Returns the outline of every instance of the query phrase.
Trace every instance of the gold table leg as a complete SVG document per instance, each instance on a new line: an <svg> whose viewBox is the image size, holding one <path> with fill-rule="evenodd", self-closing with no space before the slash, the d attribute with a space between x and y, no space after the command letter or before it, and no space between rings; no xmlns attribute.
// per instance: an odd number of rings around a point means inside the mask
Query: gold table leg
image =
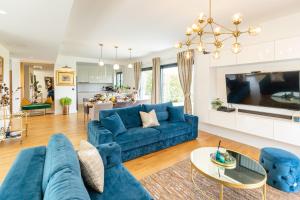
<svg viewBox="0 0 300 200"><path fill-rule="evenodd" d="M220 184L220 194L219 199L222 200L223 200L223 184Z"/></svg>
<svg viewBox="0 0 300 200"><path fill-rule="evenodd" d="M264 184L262 188L263 189L262 196L262 200L266 200L267 198L266 197L267 193L266 195L267 191L267 184Z"/></svg>

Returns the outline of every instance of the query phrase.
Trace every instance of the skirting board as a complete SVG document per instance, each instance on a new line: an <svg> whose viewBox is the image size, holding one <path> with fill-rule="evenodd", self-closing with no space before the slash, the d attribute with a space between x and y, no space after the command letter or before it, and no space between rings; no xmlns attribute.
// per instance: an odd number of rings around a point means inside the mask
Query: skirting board
<svg viewBox="0 0 300 200"><path fill-rule="evenodd" d="M230 139L234 141L246 144L260 149L264 147L275 147L287 150L288 151L292 152L300 157L300 148L296 146L269 139L264 138L249 134L233 130L220 127L204 123L199 123L199 129L202 131L222 137ZM216 146L218 145L217 143Z"/></svg>

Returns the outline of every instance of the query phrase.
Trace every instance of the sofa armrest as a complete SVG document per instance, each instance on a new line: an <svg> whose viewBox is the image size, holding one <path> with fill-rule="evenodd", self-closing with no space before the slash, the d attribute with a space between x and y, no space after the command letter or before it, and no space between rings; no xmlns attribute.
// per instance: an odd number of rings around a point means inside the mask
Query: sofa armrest
<svg viewBox="0 0 300 200"><path fill-rule="evenodd" d="M108 130L103 127L100 122L100 121L95 120L88 122L88 141L95 146L102 144L103 144L115 141L114 140L114 137L112 133Z"/></svg>
<svg viewBox="0 0 300 200"><path fill-rule="evenodd" d="M13 164L1 185L0 190L0 199L3 200L5 199L8 200L31 199L30 200L42 199L43 195L42 186L43 172L46 153L46 148L44 145L39 147L28 148L21 151L15 160Z"/></svg>
<svg viewBox="0 0 300 200"><path fill-rule="evenodd" d="M98 149L98 150L100 154L104 164L105 168L110 168L114 166L118 165L122 163L121 156L121 147L115 142L109 142L111 143L101 144L95 147Z"/></svg>
<svg viewBox="0 0 300 200"><path fill-rule="evenodd" d="M198 136L198 116L191 115L187 114L184 115L185 117L186 122L192 125L192 132L193 138L197 138Z"/></svg>

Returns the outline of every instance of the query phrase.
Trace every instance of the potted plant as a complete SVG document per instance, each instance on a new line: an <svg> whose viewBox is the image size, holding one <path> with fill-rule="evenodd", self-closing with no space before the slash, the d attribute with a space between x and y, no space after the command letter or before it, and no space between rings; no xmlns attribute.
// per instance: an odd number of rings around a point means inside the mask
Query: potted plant
<svg viewBox="0 0 300 200"><path fill-rule="evenodd" d="M221 98L218 98L216 99L211 102L212 108L216 110L223 105L224 102L221 100L219 99Z"/></svg>
<svg viewBox="0 0 300 200"><path fill-rule="evenodd" d="M72 99L68 97L64 97L60 99L60 103L63 107L63 113L64 115L68 115L69 113L69 107L71 104L72 103Z"/></svg>

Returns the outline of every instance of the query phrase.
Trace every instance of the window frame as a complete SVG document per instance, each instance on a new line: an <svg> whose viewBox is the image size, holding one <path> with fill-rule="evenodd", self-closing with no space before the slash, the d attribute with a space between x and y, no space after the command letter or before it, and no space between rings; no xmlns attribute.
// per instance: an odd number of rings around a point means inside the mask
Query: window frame
<svg viewBox="0 0 300 200"><path fill-rule="evenodd" d="M142 76L142 72L148 71L152 71L153 74L153 67L143 67L145 68L141 68L141 78ZM140 88L138 92L139 96L140 97L141 97L141 93L142 89L141 91L141 85ZM152 91L151 94L152 96ZM152 83L153 85L153 82Z"/></svg>
<svg viewBox="0 0 300 200"><path fill-rule="evenodd" d="M123 72L116 72L116 87L119 88L122 86L123 78ZM118 75L120 79L119 85L120 84L119 86L118 84Z"/></svg>
<svg viewBox="0 0 300 200"><path fill-rule="evenodd" d="M162 65L160 67L160 101L162 104L163 100L163 84L162 86L163 80L163 69L171 68L175 68L176 66L178 69L178 64L176 61L175 63L171 63Z"/></svg>

